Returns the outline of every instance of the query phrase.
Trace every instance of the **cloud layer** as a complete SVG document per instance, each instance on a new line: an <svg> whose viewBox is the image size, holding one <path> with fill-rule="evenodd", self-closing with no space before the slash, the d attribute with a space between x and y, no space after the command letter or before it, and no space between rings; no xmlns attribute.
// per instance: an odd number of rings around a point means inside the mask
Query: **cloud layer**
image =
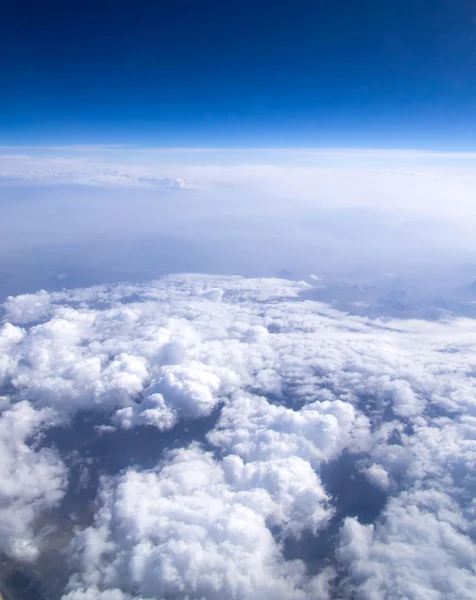
<svg viewBox="0 0 476 600"><path fill-rule="evenodd" d="M440 283L448 280L448 274L474 260L474 203L476 183L470 155L373 151L214 151L87 147L81 148L38 148L0 155L0 271L4 274L0 283L0 297L44 288L79 287L114 281L145 281L173 272L243 273L249 276L276 276L283 268L300 278L314 272L333 275L355 273L360 269L379 274L391 272L429 278L429 272Z"/></svg>
<svg viewBox="0 0 476 600"><path fill-rule="evenodd" d="M96 414L101 422L97 435L113 440L118 434L155 428L161 436L203 422L201 439L183 438L163 453L154 467L132 464L114 473L104 466L89 524L79 526L67 549L73 573L64 594L68 600L142 598L353 598L470 598L476 584L474 510L476 439L475 387L476 341L474 321L465 318L433 322L359 318L299 297L311 287L303 282L194 275L168 277L148 284L107 286L10 297L4 305L0 369L3 393L0 441L8 467L0 483L3 510L0 520L1 550L18 559L33 560L45 549L41 529L67 492L69 458L43 442L41 431L67 427L76 414ZM361 511L343 509L366 488L363 505L378 493L385 499L383 508L370 523ZM345 497L333 494L329 473L338 478ZM78 445L78 460L91 469L85 445ZM353 474L348 479L342 461L350 461ZM289 540L300 550L294 557L289 554ZM96 465L105 459L99 454L93 457Z"/></svg>

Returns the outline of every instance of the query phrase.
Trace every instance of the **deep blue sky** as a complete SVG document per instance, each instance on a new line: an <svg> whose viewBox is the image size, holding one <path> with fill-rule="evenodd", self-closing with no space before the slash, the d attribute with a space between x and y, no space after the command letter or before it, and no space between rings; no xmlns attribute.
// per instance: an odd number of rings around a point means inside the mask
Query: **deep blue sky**
<svg viewBox="0 0 476 600"><path fill-rule="evenodd" d="M89 143L140 143L154 145L223 146L363 146L476 149L476 2L472 0L226 0L215 1L153 0L36 1L0 0L0 144Z"/></svg>

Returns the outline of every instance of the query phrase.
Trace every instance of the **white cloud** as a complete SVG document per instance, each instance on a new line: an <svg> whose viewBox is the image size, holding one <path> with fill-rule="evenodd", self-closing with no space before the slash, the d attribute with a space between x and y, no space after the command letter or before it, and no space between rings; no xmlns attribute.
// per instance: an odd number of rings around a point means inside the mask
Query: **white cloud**
<svg viewBox="0 0 476 600"><path fill-rule="evenodd" d="M217 419L205 438L214 455L195 442L166 456L156 468L145 470L139 465L104 481L94 525L78 533L74 544L78 575L72 580L68 598L166 597L303 598L333 597L332 568L315 580L302 561L285 560L280 542L308 533L319 535L336 512L339 500L328 491L323 466L349 455L368 482L389 496L386 508L372 525L350 517L344 523L336 556L342 590L362 598L469 598L476 581L474 570L476 419L474 411L476 346L474 322L468 318L436 322L370 319L347 315L321 303L299 300L299 294L310 289L306 283L271 279L182 275L140 285L119 285L22 296L8 299L1 334L0 375L5 386L0 442L10 463L27 465L6 477L18 486L10 494L6 523L19 523L5 539L24 539L31 557L39 548L33 529L38 514L59 502L64 489L64 470L57 455L30 446L30 435L81 410L106 410L103 427L133 428L151 424L164 432L183 420L199 419L217 411ZM9 541L3 550L18 557L23 553Z"/></svg>
<svg viewBox="0 0 476 600"><path fill-rule="evenodd" d="M90 586L90 587L73 590L63 596L64 600L131 600L131 596L117 589L101 590L94 586ZM135 600L144 600L136 595L134 597Z"/></svg>
<svg viewBox="0 0 476 600"><path fill-rule="evenodd" d="M135 404L121 409L116 412L115 421L127 429L135 424L152 424L162 429L169 429L178 422L179 418L198 418L210 415L220 399L219 394L222 384L219 376L201 365L191 363L185 367L180 365L174 366L164 366L160 373L144 391L144 400L139 404Z"/></svg>
<svg viewBox="0 0 476 600"><path fill-rule="evenodd" d="M377 464L373 464L364 470L365 475L372 485L385 491L388 490L389 484L389 479L388 474L382 466Z"/></svg>
<svg viewBox="0 0 476 600"><path fill-rule="evenodd" d="M82 589L91 585L91 598L97 589L116 588L145 597L192 597L249 599L259 597L272 599L305 598L324 585L322 580L329 577L328 571L314 581L306 576L304 564L299 561L284 561L266 523L269 518L281 524L288 515L298 516L302 507L309 514L308 501L323 501L324 493L313 481L313 470L301 472L285 464L244 466L236 457L228 457L222 465L196 446L174 452L162 466L151 472L128 471L115 483L106 484L101 496L102 506L96 516L95 526L82 532L76 541L82 563L81 574L71 580L70 587ZM329 597L326 593L312 597Z"/></svg>
<svg viewBox="0 0 476 600"><path fill-rule="evenodd" d="M405 598L412 600L453 598L469 599L473 597L476 578L475 562L476 552L474 541L467 535L467 524L459 517L460 507L442 494L431 492L414 492L391 500L380 523L375 526L362 525L354 518L347 519L341 532L341 545L338 552L339 558L349 569L349 576L346 588L346 594L354 593L356 598L376 600L383 597L394 600Z"/></svg>
<svg viewBox="0 0 476 600"><path fill-rule="evenodd" d="M28 154L0 156L0 194L2 217L0 224L0 251L15 260L24 260L28 250L31 276L26 279L30 285L35 275L37 288L52 282L50 278L63 275L75 266L89 275L91 283L107 279L95 276L98 272L107 273L109 281L134 277L146 279L158 272L189 270L273 275L283 269L300 273L351 272L356 267L413 272L419 267L454 265L470 260L474 252L474 203L476 182L469 155L408 152L311 150L222 152L123 148L85 148L28 149ZM12 286L28 289L12 277ZM66 278L67 285L84 285L84 281L70 283Z"/></svg>
<svg viewBox="0 0 476 600"><path fill-rule="evenodd" d="M228 449L247 460L284 458L294 456L302 457L318 468L320 461L327 461L340 455L344 449L354 444L353 433L359 437L367 434L367 419L358 415L352 405L338 400L331 402L325 400L308 403L298 411L283 406L275 405L264 398L238 393L222 410L220 419L213 431L209 433L208 438L213 444Z"/></svg>
<svg viewBox="0 0 476 600"><path fill-rule="evenodd" d="M0 455L1 459L0 478L0 551L21 560L31 561L37 557L41 547L41 532L35 527L37 519L49 510L57 508L64 494L66 486L66 470L60 459L54 452L44 449L36 451L27 444L27 439L33 436L46 424L51 425L55 417L47 408L36 412L27 401L23 401L10 406L5 402L1 408L0 425Z"/></svg>

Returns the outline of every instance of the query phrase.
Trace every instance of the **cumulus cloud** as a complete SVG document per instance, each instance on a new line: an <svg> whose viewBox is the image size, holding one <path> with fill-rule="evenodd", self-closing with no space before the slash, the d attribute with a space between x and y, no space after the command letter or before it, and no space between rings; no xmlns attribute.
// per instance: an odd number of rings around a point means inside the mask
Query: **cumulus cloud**
<svg viewBox="0 0 476 600"><path fill-rule="evenodd" d="M270 519L281 525L289 514L299 513L299 503L309 513L308 503L318 504L326 496L317 484L312 470L284 464L244 467L237 457L230 456L221 464L195 446L172 454L166 463L153 472L127 472L112 487L106 483L102 493L102 506L97 514L94 527L84 531L75 542L80 549L84 576L73 579L70 586L82 588L93 585L92 590L108 588L119 589L145 597L224 598L306 598L310 592L322 586L323 575L314 582L306 577L304 563L297 561L283 561L280 550L265 522ZM313 510L318 521L325 517L325 511ZM290 505L279 501L281 494L290 500Z"/></svg>
<svg viewBox="0 0 476 600"><path fill-rule="evenodd" d="M385 491L388 489L389 483L389 479L388 474L382 466L377 464L373 464L364 470L365 475L372 485Z"/></svg>
<svg viewBox="0 0 476 600"><path fill-rule="evenodd" d="M0 527L13 526L1 550L17 557L36 556L39 547L35 527L39 515L60 503L67 478L58 453L31 439L52 425L66 426L78 411L102 416L96 435L114 436L157 428L160 437L196 421L209 428L197 442L186 438L153 467L131 464L119 472L104 472L92 524L78 528L69 550L75 572L65 593L67 599L152 597L209 598L321 598L342 597L379 598L468 598L476 582L474 508L475 414L474 410L476 341L472 319L458 319L436 322L372 319L348 315L321 303L300 298L312 288L306 283L287 280L213 276L180 275L145 284L104 286L8 298L4 306L4 323L0 333L0 375L4 390L0 440L10 464L26 465L7 476L17 486L6 496L8 508ZM334 494L329 472L336 478L345 459L355 466L340 488L350 497L357 494L358 477L384 498L382 510L370 524L357 510L348 513L342 492ZM288 540L309 540L327 540L326 560L288 555ZM13 539L24 540L29 552L14 547Z"/></svg>
<svg viewBox="0 0 476 600"><path fill-rule="evenodd" d="M459 506L446 496L432 491L406 493L390 501L381 522L374 526L361 524L354 518L346 519L340 535L339 559L349 568L349 576L345 586L346 593L357 598L375 599L383 597L393 599L448 598L469 599L473 597L476 573L474 565L476 550L473 539L468 536L468 523L462 518Z"/></svg>
<svg viewBox="0 0 476 600"><path fill-rule="evenodd" d="M367 419L357 415L352 405L338 400L331 402L325 400L307 403L299 411L273 404L264 398L238 393L223 409L217 425L208 437L213 444L229 449L234 453L248 460L255 460L259 458L283 458L293 456L302 457L317 467L321 461L328 461L340 455L345 448L353 445L352 433L362 436L366 435Z"/></svg>
<svg viewBox="0 0 476 600"><path fill-rule="evenodd" d="M0 455L1 459L0 480L0 551L20 560L31 561L37 558L41 545L41 531L36 527L38 519L46 512L58 507L65 492L67 475L64 465L55 453L46 449L36 450L26 443L46 424L51 425L55 418L51 411L47 409L36 411L26 400L12 405L5 397L0 407Z"/></svg>
<svg viewBox="0 0 476 600"><path fill-rule="evenodd" d="M127 428L137 423L146 424L153 424L161 429L169 429L176 424L179 418L197 418L209 415L219 401L218 393L221 386L221 381L218 375L210 371L205 370L202 365L192 363L186 367L180 365L174 366L164 366L158 376L144 392L144 399L141 403L126 407L117 411L115 416L118 423Z"/></svg>

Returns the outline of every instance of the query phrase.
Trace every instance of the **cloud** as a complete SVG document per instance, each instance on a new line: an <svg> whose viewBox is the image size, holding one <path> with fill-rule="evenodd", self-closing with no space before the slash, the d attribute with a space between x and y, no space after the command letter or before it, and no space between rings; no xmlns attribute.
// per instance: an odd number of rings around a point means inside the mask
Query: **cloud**
<svg viewBox="0 0 476 600"><path fill-rule="evenodd" d="M316 485L312 470L290 468L288 464L243 466L237 457L229 457L221 464L195 446L174 452L165 463L154 471L140 472L129 471L112 485L106 483L101 495L102 505L96 516L94 527L86 530L75 541L82 559L82 575L72 578L71 588L89 589L92 598L96 589L117 588L142 597L159 597L254 598L258 597L274 599L303 598L323 587L323 579L330 577L328 572L313 580L306 577L304 564L299 561L285 561L266 523L269 518L281 524L298 503L322 501L325 493ZM278 503L281 495L291 500L291 507L284 502ZM65 598L77 597L73 592ZM320 520L326 513L321 509Z"/></svg>
<svg viewBox="0 0 476 600"><path fill-rule="evenodd" d="M214 278L189 277L183 280L166 279L154 285L91 289L52 294L46 297L44 292L9 299L5 305L5 324L1 338L8 356L0 375L17 389L39 403L46 402L65 412L97 405L109 407L122 402L128 404L139 395L162 394L168 403L187 416L196 417L210 413L222 393L228 393L238 387L241 377L248 382L253 370L253 353L248 354L247 350L260 350L265 328L247 323L249 308L245 305L240 319L229 304L218 303L206 293L216 288ZM252 280L236 277L223 280L239 302L255 298L260 301L283 295L294 297L308 284L270 280L254 289ZM139 301L123 303L131 295L139 295ZM184 360L184 365L168 365L169 360ZM28 331L18 325L29 323L33 319Z"/></svg>
<svg viewBox="0 0 476 600"><path fill-rule="evenodd" d="M388 474L382 466L377 464L373 464L364 470L365 475L372 485L373 485L387 492L389 485L389 479Z"/></svg>
<svg viewBox="0 0 476 600"><path fill-rule="evenodd" d="M474 564L476 553L474 542L468 535L468 525L461 516L460 507L447 496L432 491L410 492L390 501L382 520L376 526L362 525L354 518L347 518L340 534L341 544L337 553L341 561L349 567L349 576L345 588L347 595L354 594L356 598L384 598L395 599L446 598L451 597L469 600L474 595L475 571Z"/></svg>
<svg viewBox="0 0 476 600"><path fill-rule="evenodd" d="M4 392L0 436L9 464L26 465L17 470L11 465L4 489L7 505L3 551L20 558L37 556L42 547L36 526L66 493L65 456L42 443L41 432L66 426L78 414L88 413L97 435L119 440L138 438L153 427L172 448L154 466L128 463L115 471L107 468L106 455L88 455L91 439L77 445L78 461L95 461L103 474L93 522L79 525L69 550L75 571L65 595L68 599L152 597L311 598L351 597L370 598L469 598L475 583L474 472L476 425L474 408L476 343L473 320L456 318L440 322L363 318L344 313L322 303L302 299L313 288L304 282L233 276L176 275L146 284L123 284L18 296L7 299L0 336L0 374ZM360 506L382 496L382 505L369 521L364 510L344 508L367 489ZM189 427L193 433L177 441L174 436ZM13 539L24 540L23 551L12 543ZM16 483L12 492L6 493L8 480ZM325 546L325 561L319 553L318 544Z"/></svg>
<svg viewBox="0 0 476 600"><path fill-rule="evenodd" d="M151 187L165 191L184 190L188 189L192 190L196 188L192 183L188 183L180 178L173 178L165 176L161 177L155 177L151 175L138 176L136 177L126 172L116 171L108 169L104 170L94 170L93 172L83 171L48 171L44 172L38 171L20 172L10 175L0 173L0 177L10 182L23 181L33 182L46 185L65 184L71 184L101 186ZM3 157L4 159L9 158L21 158L19 157Z"/></svg>
<svg viewBox="0 0 476 600"><path fill-rule="evenodd" d="M161 429L169 429L175 425L180 418L199 418L209 415L220 400L218 395L221 385L221 380L217 374L203 369L203 365L192 365L184 366L167 366L163 367L160 374L144 392L144 399L141 403L123 408L116 412L115 420L124 427L130 427L136 424L153 424Z"/></svg>
<svg viewBox="0 0 476 600"><path fill-rule="evenodd" d="M358 436L367 435L367 421L364 417L357 415L352 405L339 401L318 401L305 404L299 411L273 404L264 398L238 393L223 409L217 425L208 437L212 444L223 447L248 460L255 460L259 458L282 458L294 456L302 457L318 468L320 461L328 461L340 455L345 448L353 445L352 433Z"/></svg>
<svg viewBox="0 0 476 600"><path fill-rule="evenodd" d="M311 273L347 275L363 268L374 273L394 271L432 279L439 279L433 270L453 269L471 261L474 253L474 202L476 181L468 155L441 155L430 153L307 151L186 151L131 148L86 148L29 149L27 154L0 156L0 269L6 274L0 283L0 296L62 286L81 287L107 281L148 280L166 273L188 271L272 276L284 269L299 278Z"/></svg>
<svg viewBox="0 0 476 600"><path fill-rule="evenodd" d="M27 439L32 439L46 424L50 426L54 423L54 416L48 408L36 412L29 403L24 401L11 405L4 397L0 413L0 453L1 459L0 482L0 551L17 559L29 561L37 558L41 541L42 533L37 526L38 519L45 513L58 507L66 490L67 472L59 457L52 451L45 449L35 450L27 443Z"/></svg>

